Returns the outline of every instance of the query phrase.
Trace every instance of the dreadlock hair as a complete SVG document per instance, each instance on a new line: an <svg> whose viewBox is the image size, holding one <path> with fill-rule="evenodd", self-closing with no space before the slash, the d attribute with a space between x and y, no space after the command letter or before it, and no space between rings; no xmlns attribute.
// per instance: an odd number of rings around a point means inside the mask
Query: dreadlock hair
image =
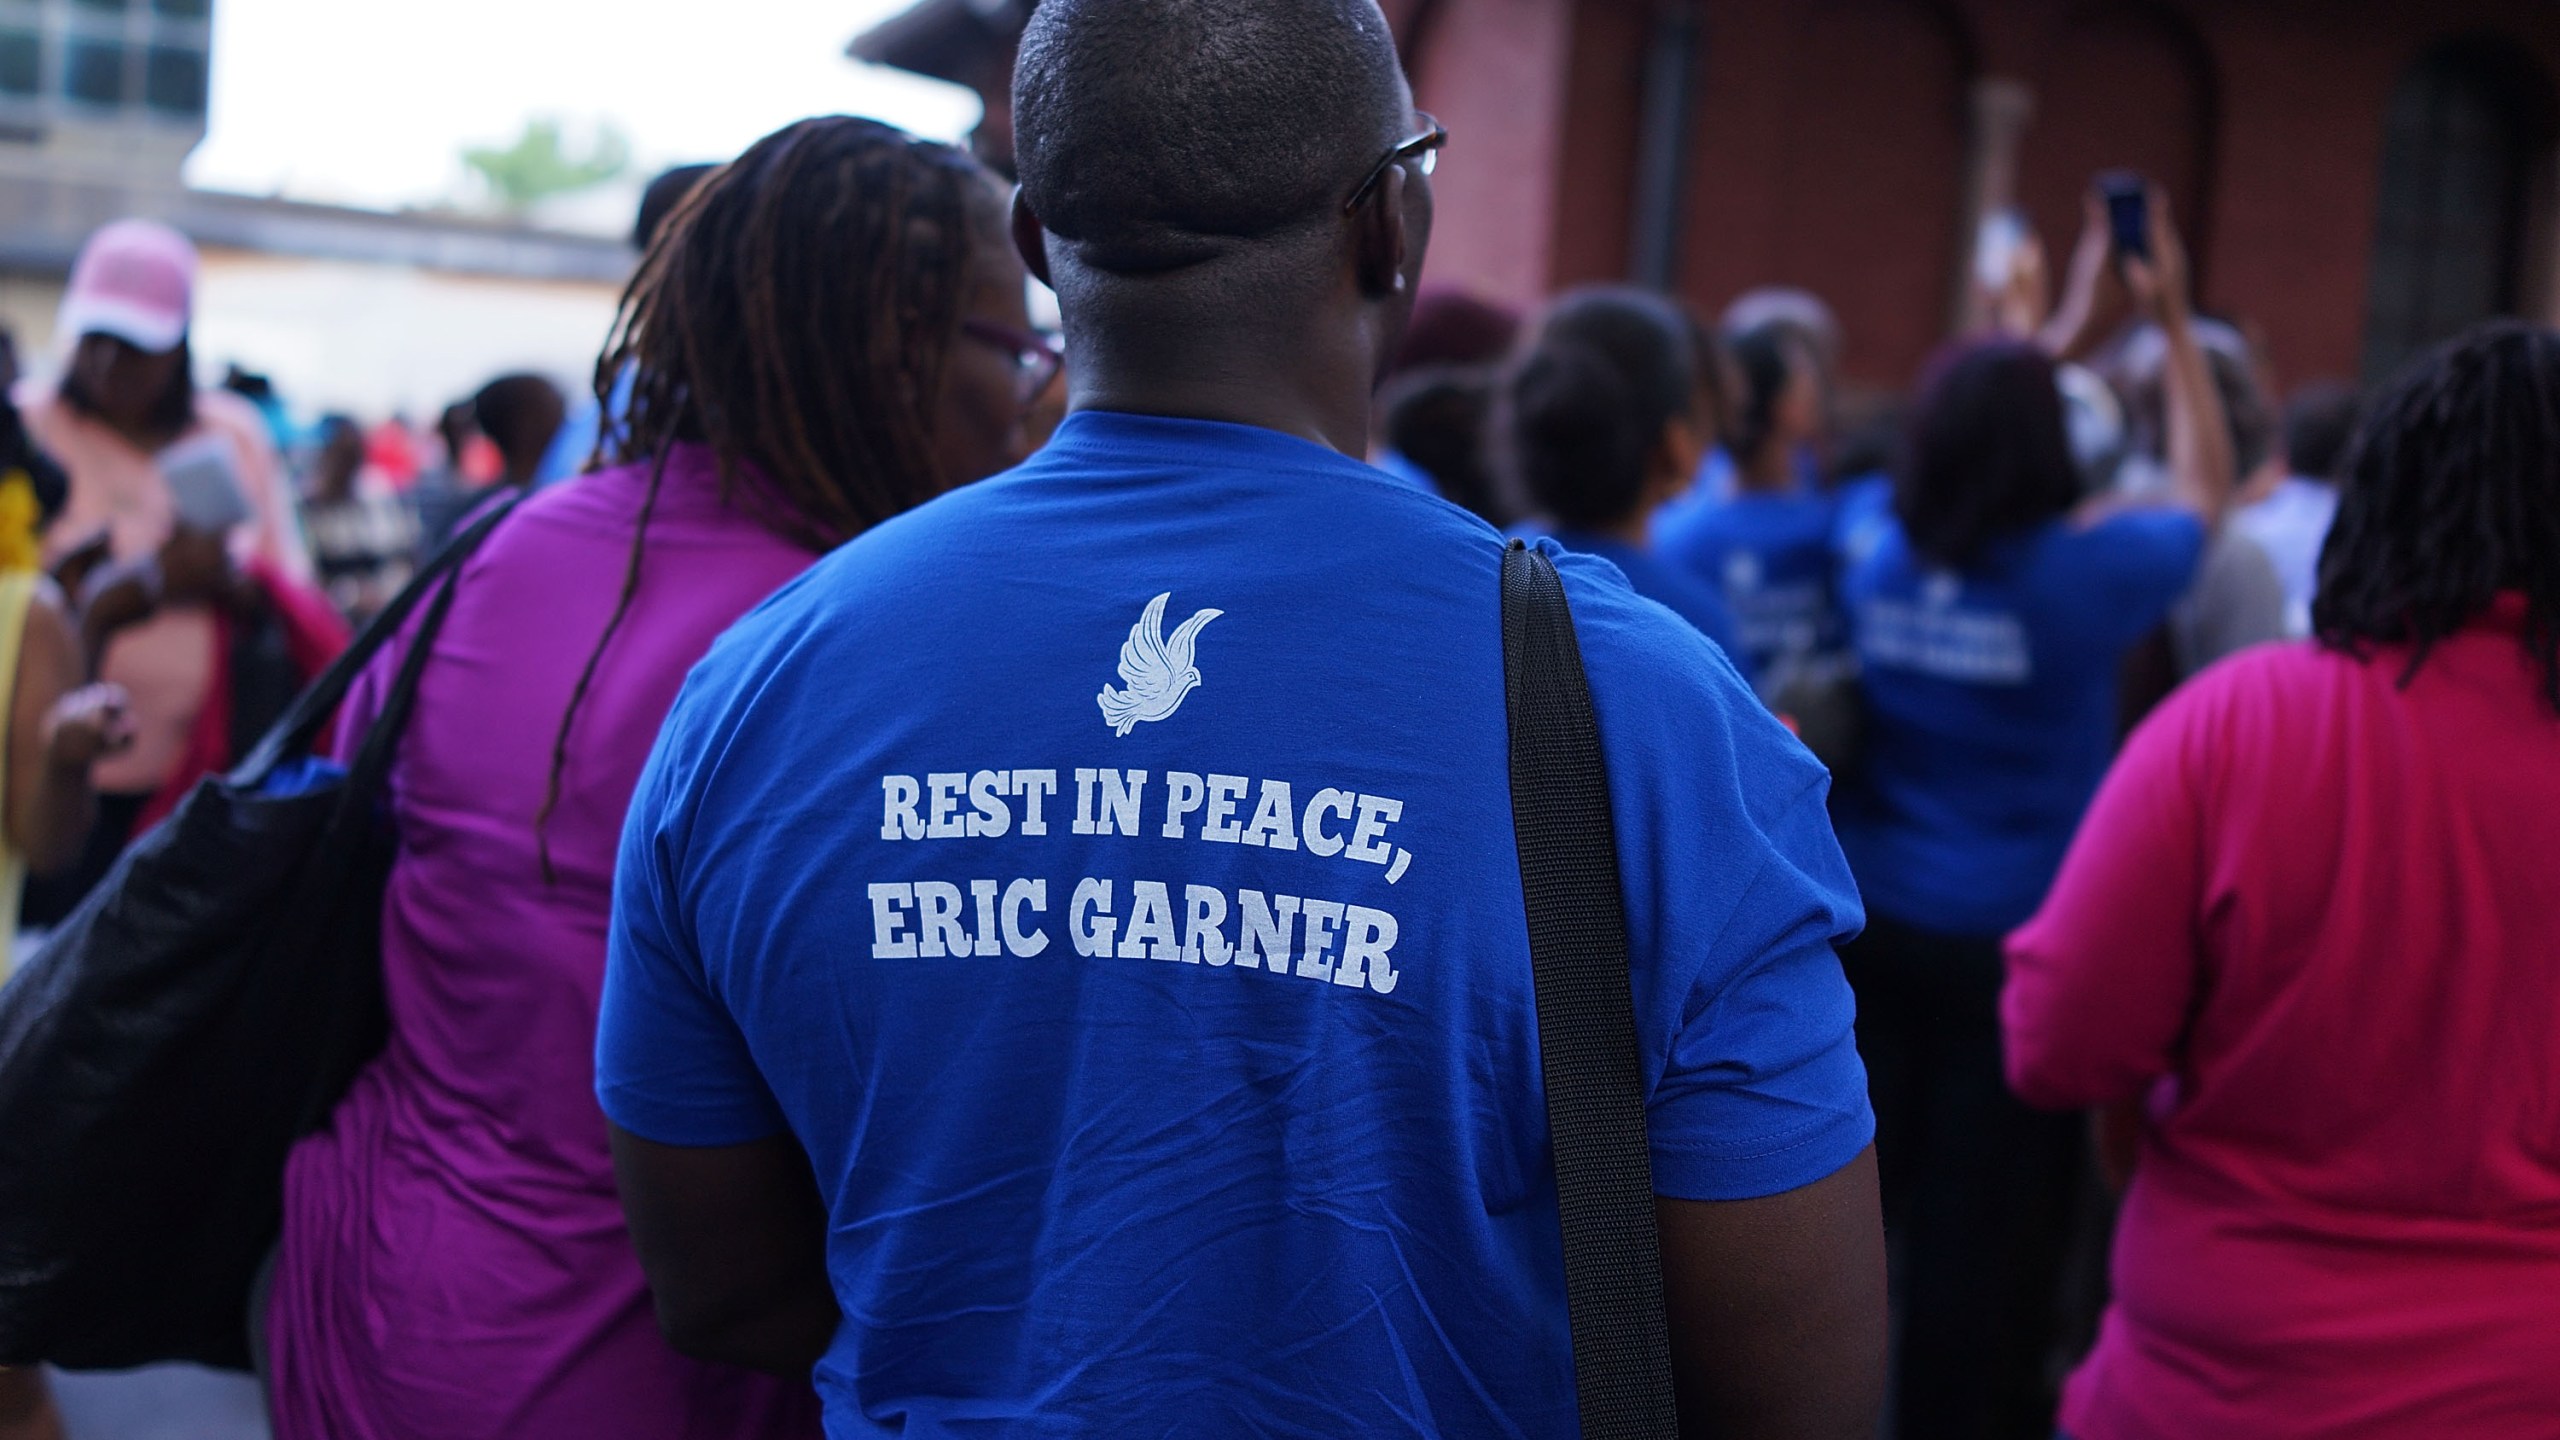
<svg viewBox="0 0 2560 1440"><path fill-rule="evenodd" d="M723 500L786 540L821 553L945 489L933 450L933 406L946 356L966 304L977 235L1001 229L1000 205L984 171L964 153L870 120L828 116L798 122L772 134L692 187L658 230L628 288L594 375L595 396L609 415L623 386L622 420L599 445L599 462L650 466L621 596L573 691L557 733L545 796L535 822L546 880L554 878L546 839L578 711L639 586L647 532L673 446L684 441L710 450Z"/></svg>
<svg viewBox="0 0 2560 1440"><path fill-rule="evenodd" d="M2560 333L2507 320L2483 325L2422 356L2396 375L2366 411L2343 460L2340 508L2321 555L2312 627L2323 647L2362 659L2378 646L2408 646L2412 652L2398 683L2409 685L2435 645L2481 612L2502 592L2521 592L2527 609L2521 640L2540 673L2542 697L2560 712Z"/></svg>

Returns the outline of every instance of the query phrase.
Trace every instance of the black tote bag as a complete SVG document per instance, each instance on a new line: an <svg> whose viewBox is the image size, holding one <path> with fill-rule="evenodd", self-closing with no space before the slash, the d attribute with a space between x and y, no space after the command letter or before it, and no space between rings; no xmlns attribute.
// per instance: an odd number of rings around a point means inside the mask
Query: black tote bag
<svg viewBox="0 0 2560 1440"><path fill-rule="evenodd" d="M456 538L301 696L235 771L201 781L170 817L139 839L0 997L0 1363L111 1369L174 1359L246 1369L248 1292L280 1229L282 1170L291 1144L320 1125L387 1036L380 949L381 902L397 844L384 810L385 778L462 561L514 506L509 498ZM429 607L383 707L346 772L308 763L319 735L361 672L424 600Z"/></svg>

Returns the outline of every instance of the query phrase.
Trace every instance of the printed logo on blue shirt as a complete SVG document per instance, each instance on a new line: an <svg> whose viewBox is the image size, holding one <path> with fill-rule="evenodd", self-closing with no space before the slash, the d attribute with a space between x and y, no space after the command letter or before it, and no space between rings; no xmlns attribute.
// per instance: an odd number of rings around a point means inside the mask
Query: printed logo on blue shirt
<svg viewBox="0 0 2560 1440"><path fill-rule="evenodd" d="M1862 622L1857 644L1863 658L1871 664L1898 667L1962 683L2017 686L2033 682L2032 648L2023 619L2007 610L1966 608L1958 605L1964 589L1961 576L1939 568L1926 573L1920 582L1917 603L1893 597L1871 598L1858 607Z"/></svg>
<svg viewBox="0 0 2560 1440"><path fill-rule="evenodd" d="M1171 592L1164 592L1150 601L1121 648L1117 671L1128 690L1104 686L1096 698L1104 716L1116 735L1126 738L1138 723L1169 718L1203 678L1193 661L1199 631L1224 612L1213 608L1201 609L1181 624L1169 640L1163 635L1162 621Z"/></svg>

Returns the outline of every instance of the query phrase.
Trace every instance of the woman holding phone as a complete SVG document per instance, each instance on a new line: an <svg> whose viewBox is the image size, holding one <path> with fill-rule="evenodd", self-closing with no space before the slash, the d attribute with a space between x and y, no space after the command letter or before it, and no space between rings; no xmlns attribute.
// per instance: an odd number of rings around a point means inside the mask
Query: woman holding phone
<svg viewBox="0 0 2560 1440"><path fill-rule="evenodd" d="M101 816L88 856L59 883L31 886L27 914L37 924L68 912L131 835L169 810L199 776L229 764L255 738L257 705L238 704L281 687L286 695L344 642L344 631L308 593L311 568L265 423L248 401L193 384L188 337L197 256L183 235L153 222L124 219L99 229L83 247L62 304L57 330L71 347L58 380L18 387L29 435L68 473L64 508L45 535L47 557L75 595L92 586L106 603L88 630L101 677L130 694L133 743L95 768ZM234 661L246 654L252 670L235 674Z"/></svg>
<svg viewBox="0 0 2560 1440"><path fill-rule="evenodd" d="M2179 239L2154 196L2145 255L2118 253L2127 287L2167 337L2172 485L2158 505L2084 500L2051 360L2021 340L1974 341L1938 359L1922 385L1890 508L1871 549L1848 564L1841 582L1866 705L1863 753L1834 800L1838 833L1869 909L1869 928L1841 956L1858 998L1857 1033L1876 1109L1887 1227L1901 1245L1897 1422L1900 1436L2049 1436L2053 1407L2044 1369L2082 1139L2075 1118L2030 1112L2004 1088L1997 1011L2004 933L2035 912L2117 739L2117 672L2125 649L2160 623L2194 578L2207 535L2233 489L2230 438L2192 326Z"/></svg>

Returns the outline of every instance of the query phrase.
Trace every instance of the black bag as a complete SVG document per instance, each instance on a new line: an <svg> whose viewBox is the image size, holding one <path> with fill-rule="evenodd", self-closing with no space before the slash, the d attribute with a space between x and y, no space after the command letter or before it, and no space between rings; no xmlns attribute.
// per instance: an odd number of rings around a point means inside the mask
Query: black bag
<svg viewBox="0 0 2560 1440"><path fill-rule="evenodd" d="M171 1359L248 1368L248 1293L280 1230L283 1165L292 1143L319 1127L387 1036L380 949L381 902L397 843L382 806L385 777L454 585L443 583L516 502L508 499L442 552L291 707L237 770L201 781L168 819L141 837L0 997L0 1363L112 1369ZM303 763L354 681L430 591L434 599L378 716L347 773Z"/></svg>
<svg viewBox="0 0 2560 1440"><path fill-rule="evenodd" d="M1559 1202L1580 1425L1585 1440L1666 1440L1678 1434L1614 825L1592 703L1561 579L1545 556L1515 539L1505 551L1501 575L1510 784L1537 1004L1539 1043Z"/></svg>

